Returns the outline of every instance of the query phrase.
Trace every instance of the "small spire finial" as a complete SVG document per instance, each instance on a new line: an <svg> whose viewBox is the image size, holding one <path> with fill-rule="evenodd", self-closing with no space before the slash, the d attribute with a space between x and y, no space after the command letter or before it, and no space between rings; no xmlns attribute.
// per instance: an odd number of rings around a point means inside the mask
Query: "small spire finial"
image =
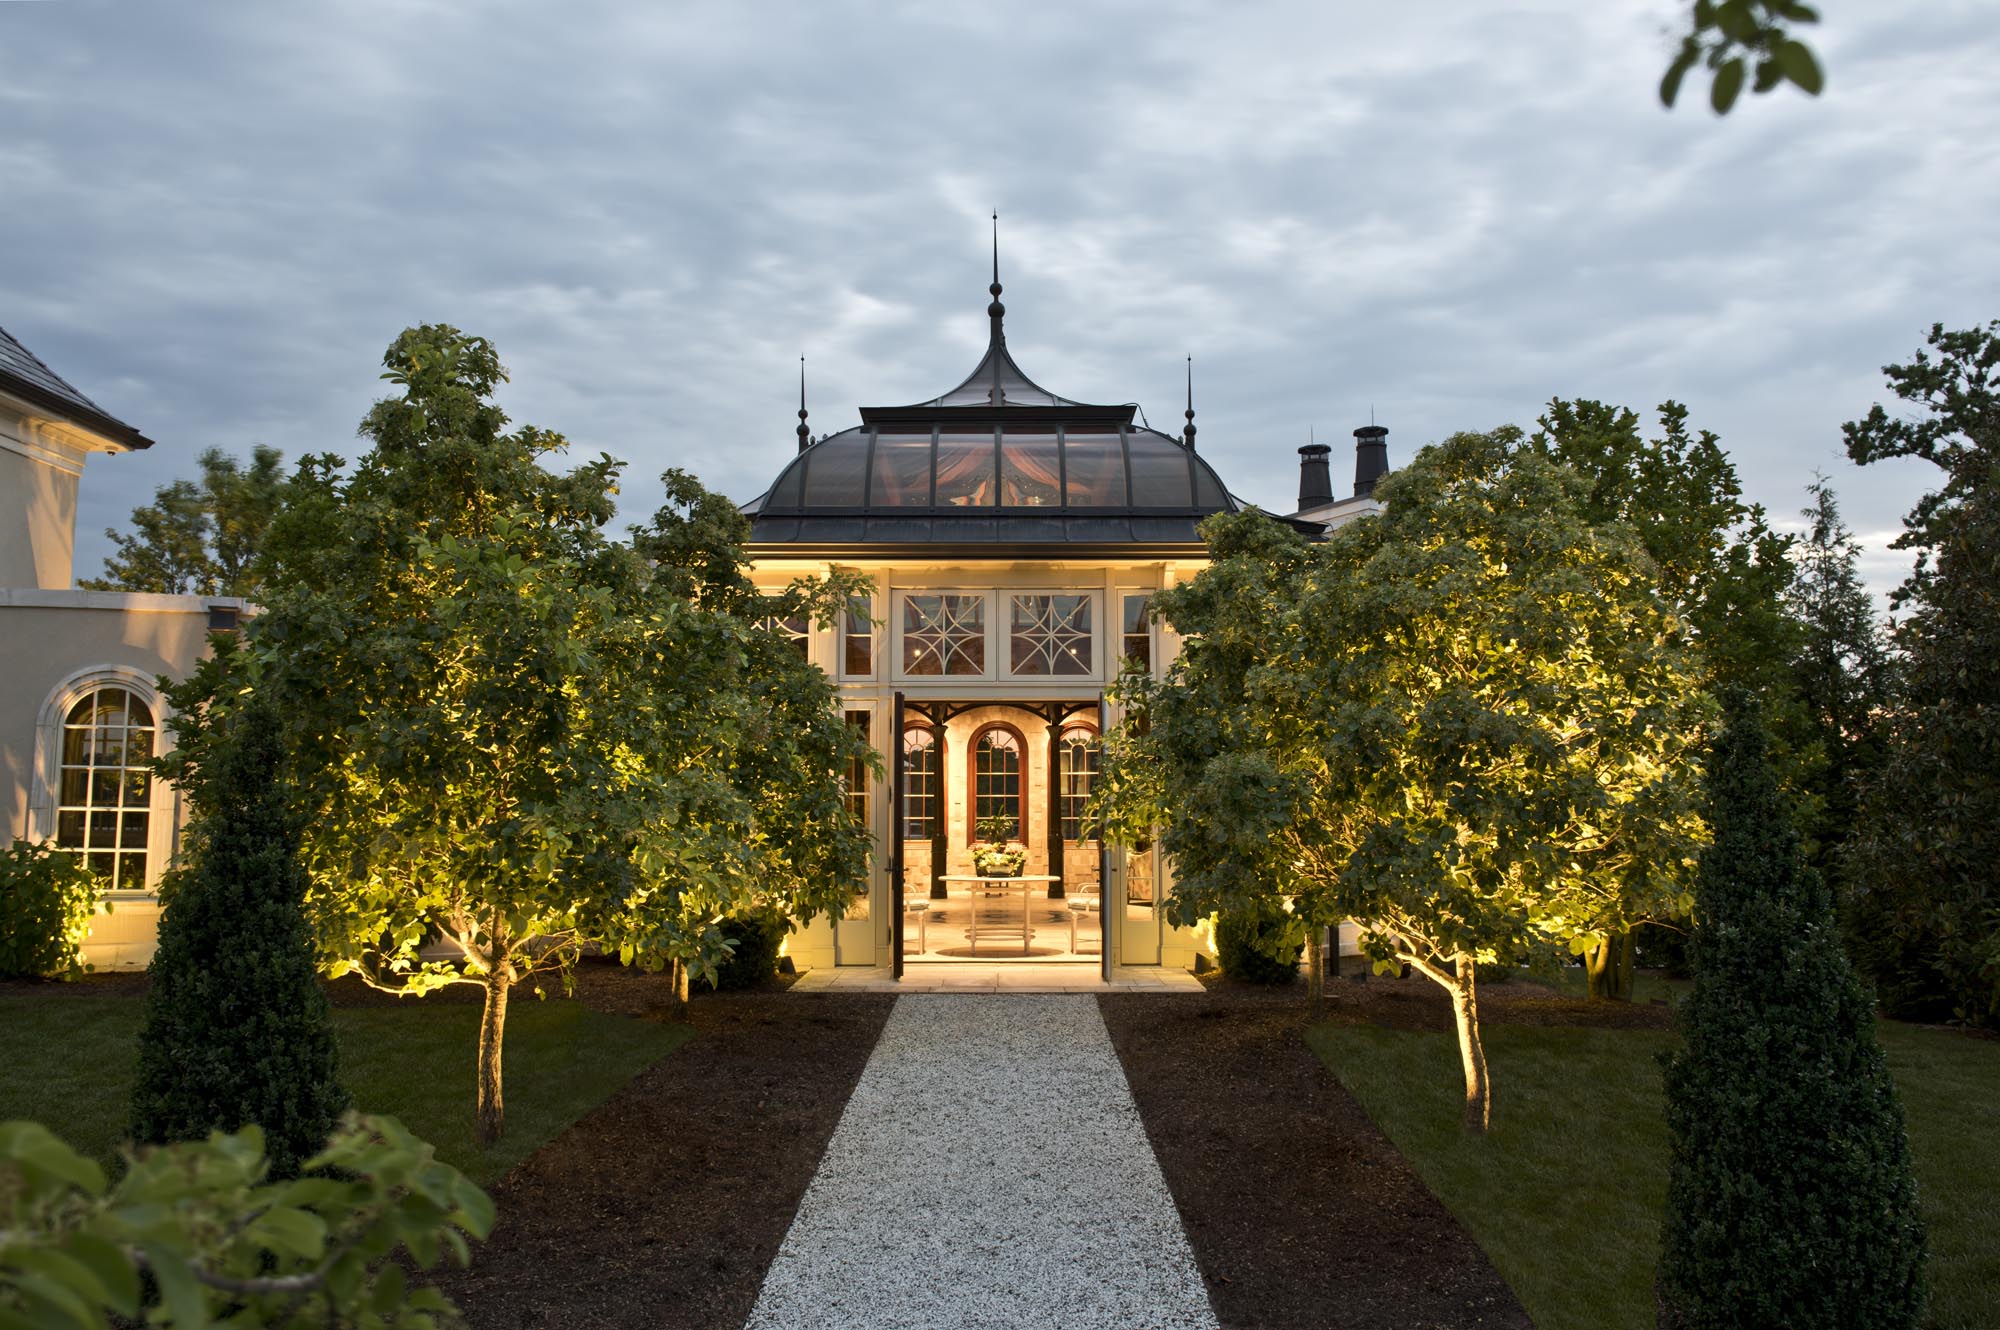
<svg viewBox="0 0 2000 1330"><path fill-rule="evenodd" d="M993 298L987 311L993 322L992 333L994 341L1003 340L1000 321L1004 317L1005 309L999 298L1003 289L999 279L998 268L997 209L992 215L993 237L993 276L989 291Z"/></svg>
<svg viewBox="0 0 2000 1330"><path fill-rule="evenodd" d="M805 394L805 359L803 354L800 358L800 406L797 414L800 422L796 430L798 438L798 449L802 454L810 445L810 432L806 422L808 417Z"/></svg>
<svg viewBox="0 0 2000 1330"><path fill-rule="evenodd" d="M1192 451L1195 446L1196 427L1194 423L1195 414L1192 403L1192 388L1191 355L1186 358L1187 404L1184 414L1187 422L1184 428L1183 437L1185 446Z"/></svg>

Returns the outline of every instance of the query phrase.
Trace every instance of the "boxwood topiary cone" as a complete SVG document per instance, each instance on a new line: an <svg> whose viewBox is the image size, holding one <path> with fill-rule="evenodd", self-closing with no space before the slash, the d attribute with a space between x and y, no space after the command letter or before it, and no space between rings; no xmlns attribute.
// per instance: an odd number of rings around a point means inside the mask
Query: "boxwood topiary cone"
<svg viewBox="0 0 2000 1330"><path fill-rule="evenodd" d="M1690 946L1695 988L1679 1014L1685 1048L1666 1060L1667 1112L1671 1138L1669 1189L1657 1278L1659 1324L1666 1330L1787 1330L1912 1330L1922 1324L1924 1239L1900 1103L1875 1034L1875 1013L1842 948L1829 891L1800 858L1796 834L1767 758L1763 725L1752 701L1729 698L1729 718L1710 759L1708 815L1715 839L1702 858Z"/></svg>
<svg viewBox="0 0 2000 1330"><path fill-rule="evenodd" d="M132 1104L132 1131L141 1143L189 1140L254 1123L263 1129L274 1176L288 1176L323 1145L349 1099L338 1078L337 1049L327 1000L315 974L310 933L300 907L308 880L298 858L298 825L286 801L277 723L269 708L254 702L225 722L227 732L211 739L206 761L186 783L198 814L191 863L170 887L159 929Z"/></svg>

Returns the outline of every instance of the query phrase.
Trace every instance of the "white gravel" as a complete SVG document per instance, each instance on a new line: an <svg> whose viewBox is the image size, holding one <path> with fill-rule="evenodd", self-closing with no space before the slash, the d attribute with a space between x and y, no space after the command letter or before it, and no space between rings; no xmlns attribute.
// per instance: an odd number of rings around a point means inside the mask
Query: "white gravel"
<svg viewBox="0 0 2000 1330"><path fill-rule="evenodd" d="M1086 995L933 995L899 997L760 1292L748 1330L813 1330L822 1327L1113 1330L1218 1326L1200 1274L1094 999Z"/></svg>

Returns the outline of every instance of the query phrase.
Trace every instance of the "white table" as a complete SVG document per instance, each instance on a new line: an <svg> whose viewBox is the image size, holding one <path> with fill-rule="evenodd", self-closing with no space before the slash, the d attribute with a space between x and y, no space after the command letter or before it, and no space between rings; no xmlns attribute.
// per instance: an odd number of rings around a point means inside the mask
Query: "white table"
<svg viewBox="0 0 2000 1330"><path fill-rule="evenodd" d="M1022 949L1023 956L1031 954L1032 929L1029 922L1028 889L1030 885L1054 883L1061 880L1057 875L1024 874L1016 877L991 877L982 875L946 874L941 877L945 883L974 884L967 891L970 926L968 937L970 948L977 953L978 912L977 903L980 896L996 896L1003 888L1018 887L1020 892Z"/></svg>

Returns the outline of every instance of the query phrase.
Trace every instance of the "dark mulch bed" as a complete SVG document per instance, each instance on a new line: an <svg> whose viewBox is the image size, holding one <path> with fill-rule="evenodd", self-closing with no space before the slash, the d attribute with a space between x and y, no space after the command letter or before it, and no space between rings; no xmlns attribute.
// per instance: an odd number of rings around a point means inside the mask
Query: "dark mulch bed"
<svg viewBox="0 0 2000 1330"><path fill-rule="evenodd" d="M1218 983L1202 996L1101 995L1100 1006L1223 1325L1228 1327L1312 1328L1530 1327L1530 1321L1485 1255L1305 1045L1302 1034L1310 1018L1302 989L1256 989Z"/></svg>
<svg viewBox="0 0 2000 1330"><path fill-rule="evenodd" d="M478 1330L544 1327L708 1328L741 1326L890 1010L894 995L788 994L774 989L696 997L689 1017L697 1036L524 1162L493 1191L502 1219L467 1271L451 1273L439 1282ZM584 966L578 995L591 1004L645 1016L661 1009L663 981L610 967Z"/></svg>

